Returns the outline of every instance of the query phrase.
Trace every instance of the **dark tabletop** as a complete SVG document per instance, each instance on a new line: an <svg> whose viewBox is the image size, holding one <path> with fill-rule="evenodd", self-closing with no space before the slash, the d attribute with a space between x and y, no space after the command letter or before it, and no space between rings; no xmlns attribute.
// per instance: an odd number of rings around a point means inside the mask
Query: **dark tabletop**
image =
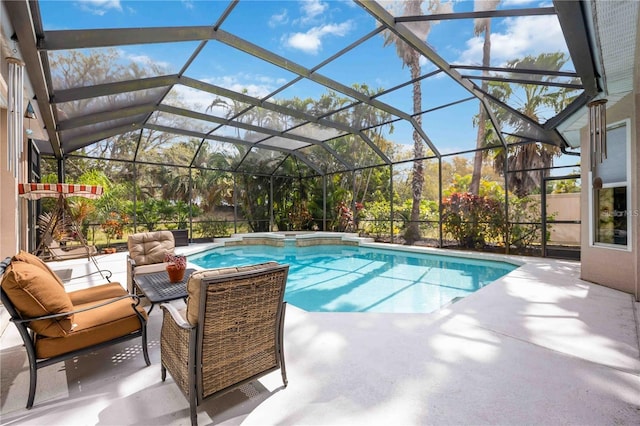
<svg viewBox="0 0 640 426"><path fill-rule="evenodd" d="M136 275L134 279L135 283L152 304L170 301L187 297L187 292L186 283L195 269L186 269L183 280L177 283L170 283L167 272L163 271L154 273Z"/></svg>

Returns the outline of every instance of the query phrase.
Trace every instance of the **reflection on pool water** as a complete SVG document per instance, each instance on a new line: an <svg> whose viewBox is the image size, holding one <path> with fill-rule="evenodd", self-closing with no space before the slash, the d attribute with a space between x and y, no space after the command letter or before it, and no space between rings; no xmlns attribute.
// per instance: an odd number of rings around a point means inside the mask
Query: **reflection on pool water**
<svg viewBox="0 0 640 426"><path fill-rule="evenodd" d="M269 261L289 264L290 268L285 297L286 301L304 310L318 312L375 312L398 313L430 313L458 298L466 296L514 270L518 266L505 262L481 260L452 256L427 254L388 249L340 245L320 245L305 247L290 245L279 247L264 245L245 245L217 248L189 257L189 261L205 269L221 267L240 266Z"/></svg>

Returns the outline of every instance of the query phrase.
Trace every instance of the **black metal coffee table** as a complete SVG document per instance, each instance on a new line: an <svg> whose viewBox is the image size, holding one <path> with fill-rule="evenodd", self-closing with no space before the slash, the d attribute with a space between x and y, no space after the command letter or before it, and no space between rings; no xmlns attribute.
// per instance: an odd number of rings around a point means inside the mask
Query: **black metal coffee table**
<svg viewBox="0 0 640 426"><path fill-rule="evenodd" d="M191 274L197 270L189 268L185 270L184 278L181 282L175 283L169 282L167 271L136 275L134 279L135 284L149 301L151 303L151 307L147 313L150 313L155 304L180 299L186 298L188 294L186 284Z"/></svg>

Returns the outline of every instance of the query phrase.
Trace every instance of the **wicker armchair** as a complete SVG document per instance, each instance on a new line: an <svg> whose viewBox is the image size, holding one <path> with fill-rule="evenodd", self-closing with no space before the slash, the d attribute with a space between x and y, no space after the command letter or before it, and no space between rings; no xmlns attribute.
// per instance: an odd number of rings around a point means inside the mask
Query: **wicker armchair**
<svg viewBox="0 0 640 426"><path fill-rule="evenodd" d="M283 300L289 266L269 262L251 266L200 271L192 274L187 285L189 294L186 310L179 311L174 305L163 304L163 322L161 332L161 374L164 382L167 370L189 401L192 425L197 425L197 407L204 400L224 393L280 368L285 388L287 381L283 351L283 323L286 304Z"/></svg>

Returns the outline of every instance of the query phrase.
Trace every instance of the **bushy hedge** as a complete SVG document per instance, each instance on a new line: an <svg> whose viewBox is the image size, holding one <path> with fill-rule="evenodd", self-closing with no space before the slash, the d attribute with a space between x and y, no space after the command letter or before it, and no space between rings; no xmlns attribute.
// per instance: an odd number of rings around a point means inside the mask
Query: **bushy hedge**
<svg viewBox="0 0 640 426"><path fill-rule="evenodd" d="M484 196L477 196L470 193L454 193L444 199L442 205L442 221L444 232L452 236L462 248L481 248L489 241L496 240L503 235L506 224L504 208L502 203L495 199Z"/></svg>
<svg viewBox="0 0 640 426"><path fill-rule="evenodd" d="M507 234L509 238L508 244L512 247L521 248L531 247L540 243L542 230L540 205L527 197L510 197L509 217L507 221L505 209L502 198L498 199L491 196L476 196L469 193L460 192L451 194L443 199L442 221L444 233L456 240L462 248L480 248L490 243L505 246ZM548 219L553 219L554 215L550 215ZM547 226L548 233L551 227Z"/></svg>

